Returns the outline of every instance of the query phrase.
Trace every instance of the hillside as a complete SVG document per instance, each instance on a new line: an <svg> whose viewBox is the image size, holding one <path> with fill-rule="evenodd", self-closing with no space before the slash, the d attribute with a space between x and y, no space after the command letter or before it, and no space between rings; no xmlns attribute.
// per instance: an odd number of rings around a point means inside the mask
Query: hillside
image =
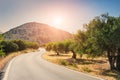
<svg viewBox="0 0 120 80"><path fill-rule="evenodd" d="M49 42L56 41L60 41L70 38L72 38L72 35L69 33L65 31L55 28L45 24L33 22L29 22L31 23L26 23L10 30L9 31L4 33L3 35L6 41L7 40L16 40L20 39L30 41L36 41L40 43L41 44L43 44Z"/></svg>

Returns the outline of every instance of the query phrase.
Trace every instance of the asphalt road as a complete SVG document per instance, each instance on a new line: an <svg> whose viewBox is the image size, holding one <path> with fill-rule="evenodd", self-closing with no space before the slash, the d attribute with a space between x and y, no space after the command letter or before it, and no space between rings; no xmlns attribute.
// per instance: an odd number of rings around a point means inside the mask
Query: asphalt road
<svg viewBox="0 0 120 80"><path fill-rule="evenodd" d="M4 78L1 80L102 80L102 79L92 76L79 72L68 69L62 66L57 65L49 62L45 60L40 56L44 53L45 53L45 50L43 49L41 49L37 52L33 52L26 54L21 55L16 57L12 59L8 65L4 75Z"/></svg>

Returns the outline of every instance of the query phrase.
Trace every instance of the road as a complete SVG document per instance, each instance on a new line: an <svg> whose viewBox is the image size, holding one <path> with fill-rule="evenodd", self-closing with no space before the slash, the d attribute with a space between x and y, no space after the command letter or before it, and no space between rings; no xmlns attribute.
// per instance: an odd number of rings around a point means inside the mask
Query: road
<svg viewBox="0 0 120 80"><path fill-rule="evenodd" d="M57 65L49 62L45 60L40 56L44 53L45 53L45 50L43 49L39 49L41 50L37 52L33 52L26 54L21 55L16 57L12 59L8 65L4 75L4 78L1 80L102 80L102 79L95 77L79 72L72 70L69 69L62 66Z"/></svg>

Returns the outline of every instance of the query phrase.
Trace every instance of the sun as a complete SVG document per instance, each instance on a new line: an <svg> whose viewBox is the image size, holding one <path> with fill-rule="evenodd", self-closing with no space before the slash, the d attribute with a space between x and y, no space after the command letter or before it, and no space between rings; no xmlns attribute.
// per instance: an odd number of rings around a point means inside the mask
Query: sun
<svg viewBox="0 0 120 80"><path fill-rule="evenodd" d="M62 24L63 22L63 18L59 16L57 17L55 17L53 23L54 25L58 26Z"/></svg>

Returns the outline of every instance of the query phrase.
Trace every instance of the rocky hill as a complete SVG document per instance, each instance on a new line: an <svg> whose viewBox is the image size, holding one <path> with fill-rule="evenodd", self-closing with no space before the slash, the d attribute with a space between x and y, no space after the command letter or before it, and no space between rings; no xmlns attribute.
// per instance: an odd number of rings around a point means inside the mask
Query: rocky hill
<svg viewBox="0 0 120 80"><path fill-rule="evenodd" d="M6 41L7 40L17 40L22 39L20 40L34 41L39 42L41 44L48 43L46 42L61 41L67 39L72 38L72 35L69 33L65 31L52 27L46 24L39 23L33 22L29 22L31 23L26 23L10 30L9 31L4 33L3 35Z"/></svg>

